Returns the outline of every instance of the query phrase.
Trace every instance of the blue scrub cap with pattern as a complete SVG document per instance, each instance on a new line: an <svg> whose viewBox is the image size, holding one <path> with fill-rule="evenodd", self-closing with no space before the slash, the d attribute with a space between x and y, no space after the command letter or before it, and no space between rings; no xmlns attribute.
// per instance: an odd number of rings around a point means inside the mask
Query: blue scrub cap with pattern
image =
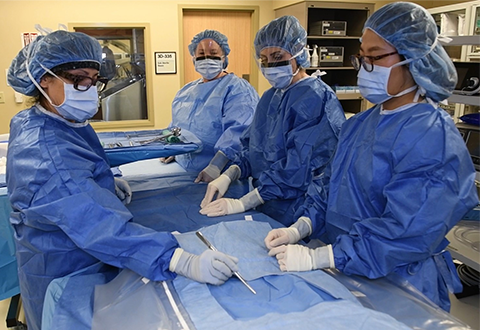
<svg viewBox="0 0 480 330"><path fill-rule="evenodd" d="M36 96L38 92L37 88L32 81L27 72L27 66L32 77L38 84L48 69L53 71L66 70L70 70L80 68L93 68L99 70L102 59L102 48L96 39L83 33L58 30L43 36L39 36L33 41L22 49L13 60L8 71L7 79L9 84L15 91L28 96Z"/></svg>
<svg viewBox="0 0 480 330"><path fill-rule="evenodd" d="M306 48L307 40L307 32L301 25L297 18L293 16L283 16L272 21L260 29L257 33L254 41L255 53L257 59L260 59L260 52L264 49L270 47L278 47L283 49L290 53L292 56L299 55L295 58L298 65L304 68L310 67L310 63L308 59L308 52Z"/></svg>
<svg viewBox="0 0 480 330"><path fill-rule="evenodd" d="M457 73L453 63L438 39L437 27L435 21L428 11L419 5L408 2L396 2L385 5L371 15L366 22L364 29L370 29L395 47L399 54L413 61L408 64L411 73L416 83L426 91L426 96L436 102L442 101L450 96L457 83Z"/></svg>
<svg viewBox="0 0 480 330"><path fill-rule="evenodd" d="M228 65L228 55L230 52L230 48L228 44L228 38L223 34L215 30L210 30L206 30L201 32L194 36L191 42L188 47L191 56L194 56L197 48L200 42L205 39L211 39L215 41L222 49L224 53L225 58L223 68L225 69Z"/></svg>

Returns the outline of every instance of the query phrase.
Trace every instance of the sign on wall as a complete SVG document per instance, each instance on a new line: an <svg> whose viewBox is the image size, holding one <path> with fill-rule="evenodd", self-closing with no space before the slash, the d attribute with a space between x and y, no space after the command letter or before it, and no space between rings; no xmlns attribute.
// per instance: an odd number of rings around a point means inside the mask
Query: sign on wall
<svg viewBox="0 0 480 330"><path fill-rule="evenodd" d="M176 72L176 52L155 52L155 73L158 74L175 74Z"/></svg>

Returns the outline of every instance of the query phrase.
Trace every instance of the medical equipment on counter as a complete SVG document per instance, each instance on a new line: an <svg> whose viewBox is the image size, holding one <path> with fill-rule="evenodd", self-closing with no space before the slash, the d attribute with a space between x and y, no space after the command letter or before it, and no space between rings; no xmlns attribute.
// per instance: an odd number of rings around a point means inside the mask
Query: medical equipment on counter
<svg viewBox="0 0 480 330"><path fill-rule="evenodd" d="M322 46L320 47L319 48L319 66L343 66L344 54L344 47L330 46Z"/></svg>
<svg viewBox="0 0 480 330"><path fill-rule="evenodd" d="M214 251L218 251L204 236L200 231L197 231L196 234L199 239L211 250ZM233 272L233 273L253 294L256 294L256 292L246 281L240 274L238 271Z"/></svg>

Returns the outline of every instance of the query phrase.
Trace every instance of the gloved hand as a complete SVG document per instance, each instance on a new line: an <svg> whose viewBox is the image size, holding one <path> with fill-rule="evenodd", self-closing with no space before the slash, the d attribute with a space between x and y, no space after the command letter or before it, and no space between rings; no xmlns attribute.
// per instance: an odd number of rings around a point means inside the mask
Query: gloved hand
<svg viewBox="0 0 480 330"><path fill-rule="evenodd" d="M245 211L245 208L243 204L240 199L222 198L208 204L208 205L200 210L200 213L209 217L215 217L224 215L231 214L241 213Z"/></svg>
<svg viewBox="0 0 480 330"><path fill-rule="evenodd" d="M277 260L282 271L308 271L318 269L331 268L335 267L332 248L331 245L329 245L313 249L297 244L293 245L289 244L290 245L283 245L274 248L269 251L269 256L276 256Z"/></svg>
<svg viewBox="0 0 480 330"><path fill-rule="evenodd" d="M115 185L115 192L118 198L122 201L124 205L126 205L130 203L132 198L132 192L131 188L126 180L120 178L114 177Z"/></svg>
<svg viewBox="0 0 480 330"><path fill-rule="evenodd" d="M223 284L229 278L233 275L233 272L238 271L238 259L218 251L206 250L200 255L195 255L185 251L181 248L177 248L174 253L170 262L169 270L178 274L202 283L207 283L215 285Z"/></svg>
<svg viewBox="0 0 480 330"><path fill-rule="evenodd" d="M240 168L236 165L232 165L221 175L219 177L208 184L206 193L201 203L201 208L203 208L209 204L213 199L216 193L217 195L217 199L221 199L228 189L231 182L238 179L240 176Z"/></svg>
<svg viewBox="0 0 480 330"><path fill-rule="evenodd" d="M200 210L200 214L206 215L210 217L214 217L229 214L233 214L245 212L245 211L264 203L264 202L259 193L257 188L253 190L239 199L233 199L225 198L219 199L209 204Z"/></svg>
<svg viewBox="0 0 480 330"><path fill-rule="evenodd" d="M163 157L159 158L160 162L167 164L173 162L175 160L175 156L171 156L167 157Z"/></svg>
<svg viewBox="0 0 480 330"><path fill-rule="evenodd" d="M264 240L266 246L269 250L280 245L293 244L310 235L312 230L311 220L307 217L300 217L295 223L288 228L284 228L274 229L269 232Z"/></svg>
<svg viewBox="0 0 480 330"><path fill-rule="evenodd" d="M225 154L221 151L217 151L217 152L210 162L208 166L203 169L198 175L194 182L196 183L201 182L210 182L219 177L221 172L229 160Z"/></svg>

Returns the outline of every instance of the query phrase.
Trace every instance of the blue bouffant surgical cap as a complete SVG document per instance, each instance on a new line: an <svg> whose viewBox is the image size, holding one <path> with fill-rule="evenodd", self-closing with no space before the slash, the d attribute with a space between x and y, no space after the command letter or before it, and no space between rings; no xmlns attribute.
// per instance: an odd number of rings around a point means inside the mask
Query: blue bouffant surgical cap
<svg viewBox="0 0 480 330"><path fill-rule="evenodd" d="M32 42L23 48L13 60L9 69L7 77L8 82L15 91L28 96L37 96L38 90L27 73L27 66L33 78L38 84L46 72L46 69L54 71L65 70L70 70L80 68L91 68L99 70L102 57L102 49L98 41L94 38L82 33L59 30L48 34L45 36L39 36Z"/></svg>
<svg viewBox="0 0 480 330"><path fill-rule="evenodd" d="M260 52L264 49L270 47L278 47L283 49L288 52L293 56L298 55L295 59L296 59L298 65L304 68L311 66L308 60L308 52L305 47L307 43L307 33L298 20L293 16L283 16L272 21L257 32L254 43L256 59L260 59Z"/></svg>
<svg viewBox="0 0 480 330"><path fill-rule="evenodd" d="M396 2L385 5L371 15L366 22L364 29L370 29L395 47L399 54L413 61L408 64L409 70L417 84L426 91L426 96L436 102L442 101L450 96L457 82L457 75L456 70L449 56L437 39L437 27L434 19L424 8L416 4L407 2Z"/></svg>
<svg viewBox="0 0 480 330"><path fill-rule="evenodd" d="M225 69L228 65L228 56L227 56L230 52L230 48L228 44L228 38L223 34L215 30L210 30L206 30L201 32L194 36L191 42L188 47L191 56L194 56L196 51L197 47L202 40L207 39L212 39L220 46L224 53L225 58L223 68Z"/></svg>

